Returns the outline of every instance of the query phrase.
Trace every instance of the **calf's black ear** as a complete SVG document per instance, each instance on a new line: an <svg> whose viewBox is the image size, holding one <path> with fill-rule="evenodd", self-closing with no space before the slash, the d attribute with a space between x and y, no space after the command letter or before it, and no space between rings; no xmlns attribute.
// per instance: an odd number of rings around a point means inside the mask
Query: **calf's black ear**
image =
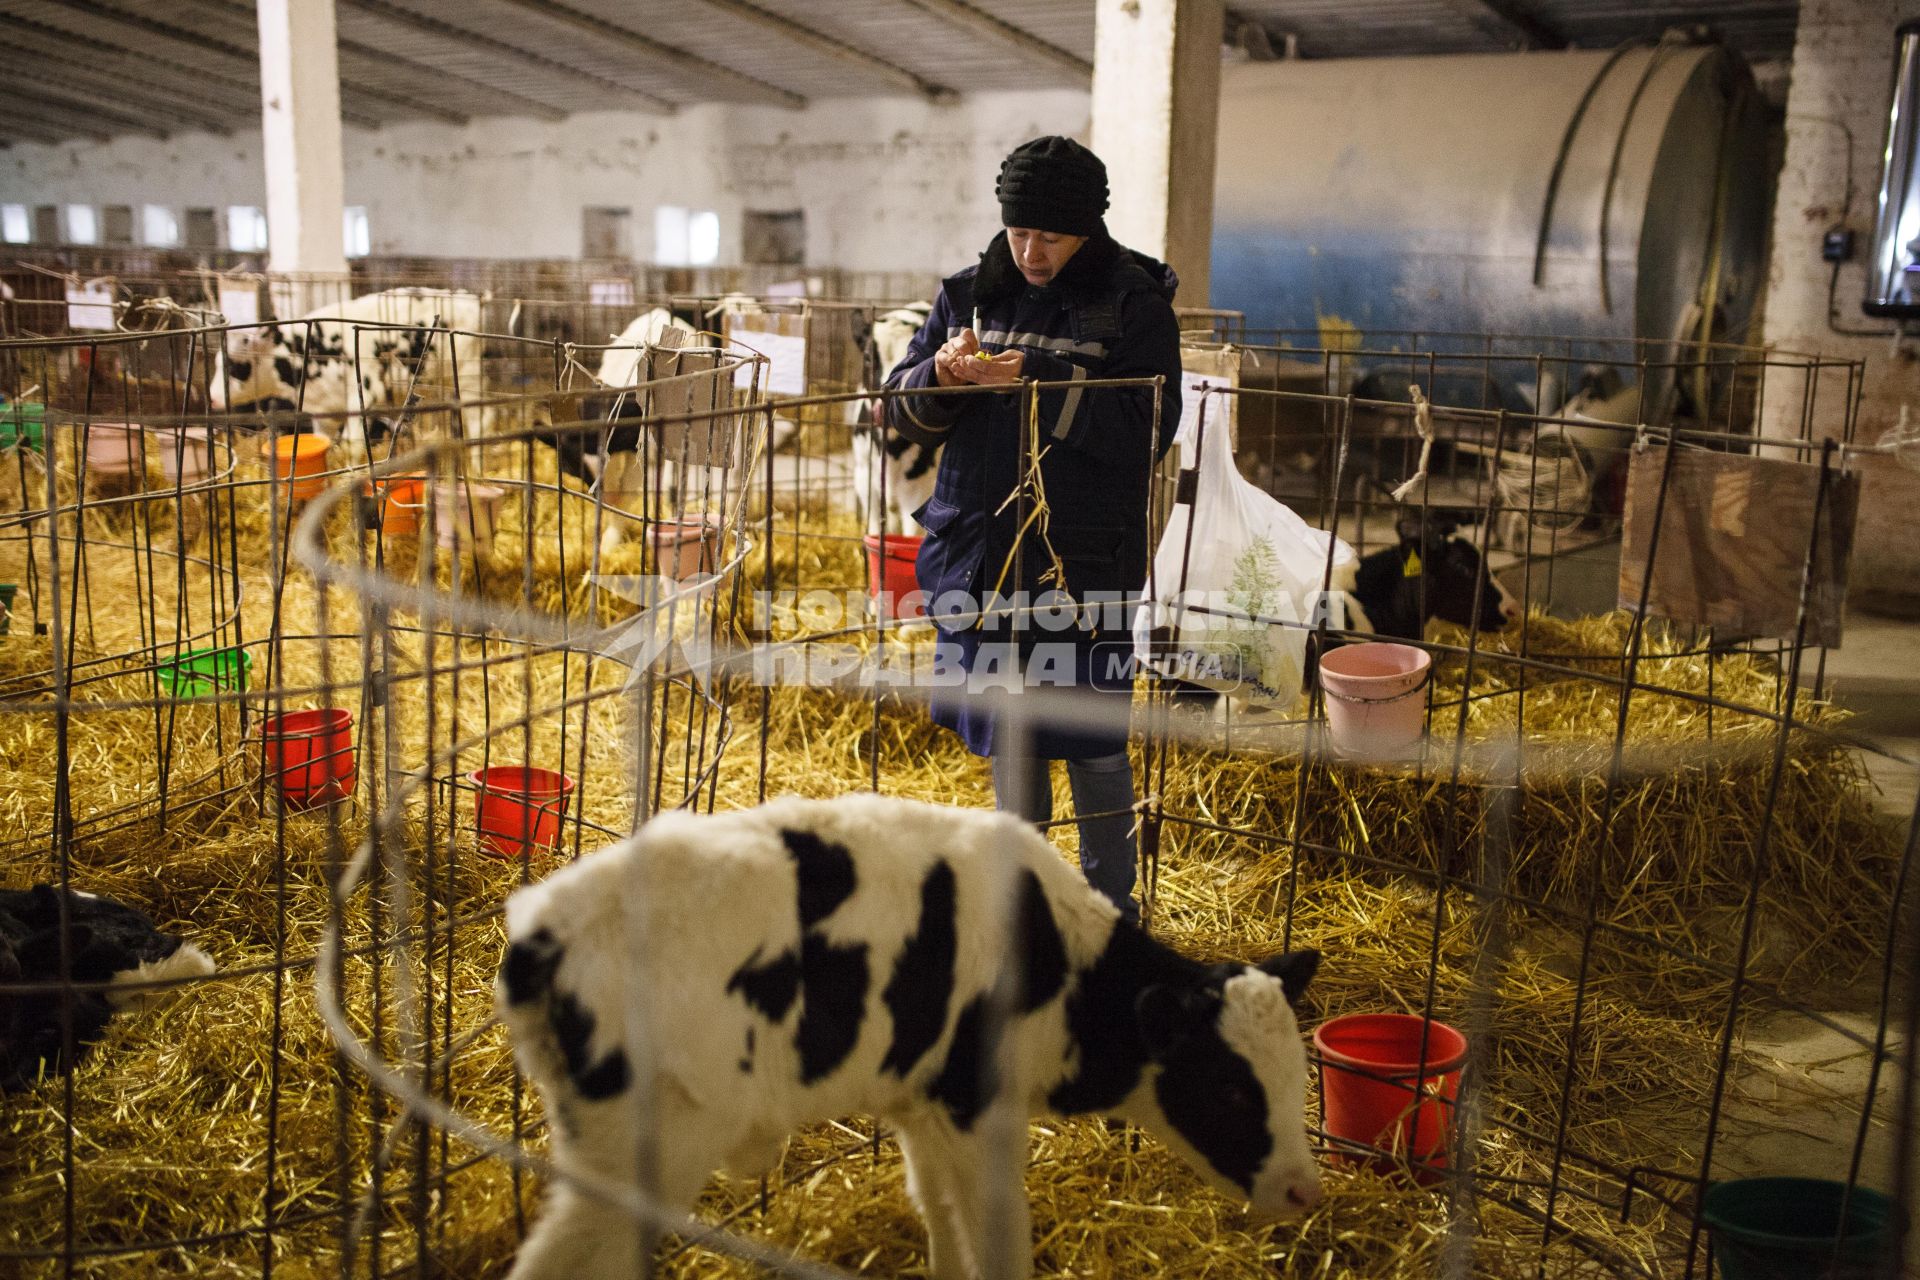
<svg viewBox="0 0 1920 1280"><path fill-rule="evenodd" d="M1165 984L1154 984L1143 989L1135 1001L1136 1024L1153 1061L1163 1062L1177 1053L1215 1021L1219 1005L1219 995L1202 989L1181 988Z"/></svg>
<svg viewBox="0 0 1920 1280"><path fill-rule="evenodd" d="M1258 967L1261 971L1280 980L1289 1003L1296 1004L1318 969L1321 961L1321 954L1316 950L1307 949L1283 953L1261 963Z"/></svg>

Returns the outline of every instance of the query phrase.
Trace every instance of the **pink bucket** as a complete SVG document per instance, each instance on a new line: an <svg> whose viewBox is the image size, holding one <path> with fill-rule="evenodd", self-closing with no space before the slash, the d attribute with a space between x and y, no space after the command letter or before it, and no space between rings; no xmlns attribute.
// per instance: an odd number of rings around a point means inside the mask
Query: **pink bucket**
<svg viewBox="0 0 1920 1280"><path fill-rule="evenodd" d="M1412 753L1423 736L1426 711L1425 687L1431 674L1431 657L1423 648L1388 642L1369 642L1332 649L1320 656L1319 677L1325 694L1328 725L1334 749L1343 756L1382 759L1402 758Z"/></svg>
<svg viewBox="0 0 1920 1280"><path fill-rule="evenodd" d="M443 548L456 549L470 544L481 557L490 554L497 523L498 510L506 492L499 486L480 483L443 482L433 486L437 544Z"/></svg>
<svg viewBox="0 0 1920 1280"><path fill-rule="evenodd" d="M145 444L143 429L136 424L94 421L80 428L86 440L87 467L94 473L104 475L131 475L140 468Z"/></svg>
<svg viewBox="0 0 1920 1280"><path fill-rule="evenodd" d="M678 580L714 572L720 535L719 520L711 515L662 520L648 529L648 539L653 551L657 572L663 576Z"/></svg>

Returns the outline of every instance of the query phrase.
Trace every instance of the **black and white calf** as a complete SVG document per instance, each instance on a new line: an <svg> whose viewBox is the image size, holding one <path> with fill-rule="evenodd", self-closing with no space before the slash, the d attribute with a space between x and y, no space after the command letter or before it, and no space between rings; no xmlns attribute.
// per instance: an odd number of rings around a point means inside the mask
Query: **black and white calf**
<svg viewBox="0 0 1920 1280"><path fill-rule="evenodd" d="M132 984L211 974L215 965L200 949L156 930L148 915L114 900L78 892L67 894L69 975L73 984L105 984L99 990L65 991L53 986L60 978L60 894L52 886L40 884L23 891L0 890L0 1091L25 1087L37 1079L70 1070L76 1057L101 1038L112 1015L145 994ZM69 1056L62 1026L62 1004L68 1006L73 1054Z"/></svg>
<svg viewBox="0 0 1920 1280"><path fill-rule="evenodd" d="M629 323L602 353L595 377L599 388L580 399L581 421L604 424L597 430L550 431L539 436L555 448L558 470L598 490L606 506L627 515L637 515L644 509L647 484L653 479L669 501L677 491L675 462L642 456L639 446L646 391L625 390L642 382L645 356L669 328L692 334L693 328L663 308L653 308ZM609 518L601 534L603 553L610 553L623 539L629 520Z"/></svg>
<svg viewBox="0 0 1920 1280"><path fill-rule="evenodd" d="M862 400L850 450L856 505L868 532L921 535L924 531L912 514L932 497L940 447L920 444L897 432L885 432L876 409L880 401ZM918 303L886 313L875 319L863 340L864 391L877 389L904 359L911 341L931 313L931 303Z"/></svg>
<svg viewBox="0 0 1920 1280"><path fill-rule="evenodd" d="M1456 518L1436 514L1404 516L1397 521L1398 545L1368 554L1358 562L1353 591L1366 616L1367 628L1378 636L1421 640L1426 619L1435 618L1477 630L1499 631L1521 614L1520 603L1493 578L1477 546L1452 532L1461 524Z"/></svg>
<svg viewBox="0 0 1920 1280"><path fill-rule="evenodd" d="M636 1071L648 1069L659 1199L676 1209L689 1207L715 1167L750 1176L770 1168L795 1127L853 1113L877 1114L899 1134L911 1194L928 1227L931 1274L939 1280L979 1277L986 1155L980 1134L983 1111L1005 1095L1025 1113L1113 1114L1135 1121L1187 1158L1210 1183L1267 1216L1290 1217L1318 1201L1318 1175L1305 1133L1306 1056L1293 1006L1318 964L1317 952L1287 953L1260 966L1206 965L1184 958L1130 924L1034 829L1009 815L857 794L829 801L786 799L730 815L661 814L631 838L514 893L505 908L510 943L495 989L522 1066L544 1096L557 1158L608 1180L631 1183L641 1142ZM510 1280L595 1280L639 1274L638 1231L615 1210L562 1181L521 1250ZM996 1077L990 1032L992 992L1009 982L1008 1077ZM1017 1197L1021 1241L1027 1238L1024 1195Z"/></svg>
<svg viewBox="0 0 1920 1280"><path fill-rule="evenodd" d="M209 400L216 412L301 412L313 416L339 415L338 441L354 461L364 460L368 444L385 439L416 383L429 389L419 397L426 403L451 401L456 383L463 398L482 395L483 359L477 333L481 325L481 298L466 292L397 288L320 307L299 321L230 330L215 355Z"/></svg>

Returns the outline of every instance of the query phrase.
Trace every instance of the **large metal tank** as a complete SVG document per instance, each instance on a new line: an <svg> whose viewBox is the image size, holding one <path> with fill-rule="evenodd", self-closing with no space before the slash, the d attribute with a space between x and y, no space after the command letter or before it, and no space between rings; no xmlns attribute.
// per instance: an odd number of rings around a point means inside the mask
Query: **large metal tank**
<svg viewBox="0 0 1920 1280"><path fill-rule="evenodd" d="M1246 312L1249 328L1318 330L1328 345L1393 345L1396 331L1496 332L1597 340L1646 340L1651 360L1680 340L1738 341L1746 336L1763 278L1772 189L1767 113L1742 62L1721 48L1670 42L1621 50L1244 64L1227 68L1222 92L1212 267L1212 306Z"/></svg>

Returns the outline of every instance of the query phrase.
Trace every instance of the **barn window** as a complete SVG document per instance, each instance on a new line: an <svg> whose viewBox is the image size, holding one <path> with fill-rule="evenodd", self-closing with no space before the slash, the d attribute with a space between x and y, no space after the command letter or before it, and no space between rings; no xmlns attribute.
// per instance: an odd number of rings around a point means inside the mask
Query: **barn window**
<svg viewBox="0 0 1920 1280"><path fill-rule="evenodd" d="M717 213L710 211L693 211L677 206L658 206L655 211L655 243L654 260L657 264L670 266L707 265L717 261L719 249L719 221Z"/></svg>
<svg viewBox="0 0 1920 1280"><path fill-rule="evenodd" d="M99 243L99 229L97 211L89 204L69 204L64 207L65 231L65 242L78 245L93 245Z"/></svg>
<svg viewBox="0 0 1920 1280"><path fill-rule="evenodd" d="M803 211L749 211L744 212L742 226L742 262L753 264L800 265L805 262L805 217Z"/></svg>
<svg viewBox="0 0 1920 1280"><path fill-rule="evenodd" d="M218 210L211 208L190 208L186 210L185 231L185 247L196 249L214 249L220 246Z"/></svg>
<svg viewBox="0 0 1920 1280"><path fill-rule="evenodd" d="M180 225L173 211L166 206L147 204L142 207L142 243L154 247L172 247L180 244Z"/></svg>
<svg viewBox="0 0 1920 1280"><path fill-rule="evenodd" d="M671 266L688 265L688 209L676 206L658 206L655 211L655 234L654 261L658 264Z"/></svg>
<svg viewBox="0 0 1920 1280"><path fill-rule="evenodd" d="M691 265L708 265L718 261L720 233L718 213L710 211L692 213L688 221L688 257Z"/></svg>
<svg viewBox="0 0 1920 1280"><path fill-rule="evenodd" d="M131 245L133 241L133 211L130 205L108 205L103 208L101 224L102 242L108 245Z"/></svg>
<svg viewBox="0 0 1920 1280"><path fill-rule="evenodd" d="M627 258L631 256L631 210L627 208L601 207L587 207L582 209L582 256L586 258Z"/></svg>
<svg viewBox="0 0 1920 1280"><path fill-rule="evenodd" d="M266 217L263 210L256 206L230 206L227 210L228 232L228 248L238 252L252 252L266 250L268 241Z"/></svg>
<svg viewBox="0 0 1920 1280"><path fill-rule="evenodd" d="M0 204L0 240L10 244L22 244L31 242L31 220L27 206L20 204Z"/></svg>
<svg viewBox="0 0 1920 1280"><path fill-rule="evenodd" d="M56 244L61 241L60 214L58 206L52 205L36 206L34 212L33 243Z"/></svg>
<svg viewBox="0 0 1920 1280"><path fill-rule="evenodd" d="M362 206L345 207L343 231L344 252L347 257L364 257L370 253L370 227L367 207Z"/></svg>

